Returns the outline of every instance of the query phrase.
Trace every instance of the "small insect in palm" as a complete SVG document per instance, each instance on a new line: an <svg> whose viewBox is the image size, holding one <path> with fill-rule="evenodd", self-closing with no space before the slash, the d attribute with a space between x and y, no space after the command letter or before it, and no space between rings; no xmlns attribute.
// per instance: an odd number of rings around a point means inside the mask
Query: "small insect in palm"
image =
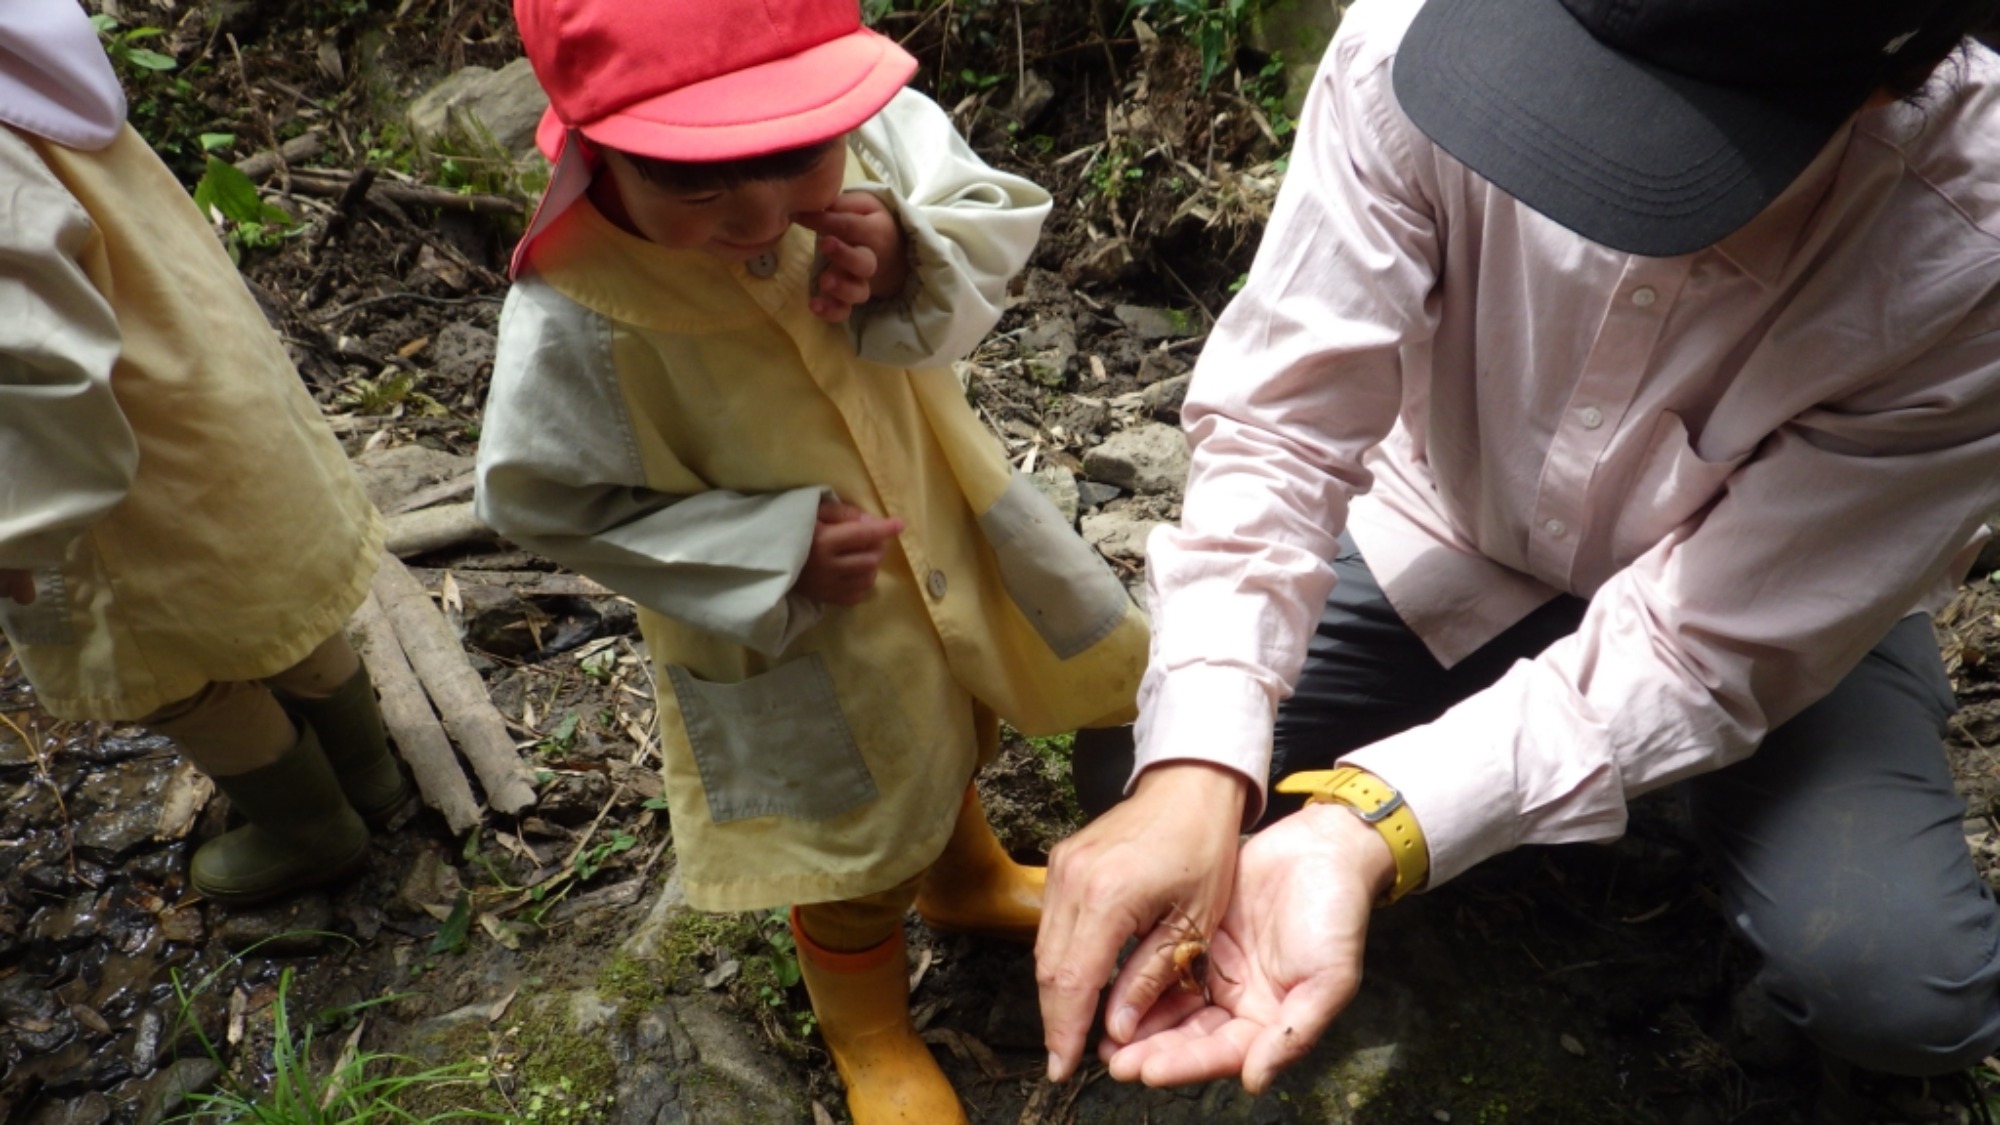
<svg viewBox="0 0 2000 1125"><path fill-rule="evenodd" d="M1169 954L1178 979L1178 987L1185 991L1199 991L1205 1003L1213 1003L1207 976L1212 968L1208 953L1209 943L1198 924L1177 903L1170 906L1171 925L1175 935L1174 940L1162 944L1158 949ZM1231 984L1239 983L1218 969L1213 969L1216 976Z"/></svg>

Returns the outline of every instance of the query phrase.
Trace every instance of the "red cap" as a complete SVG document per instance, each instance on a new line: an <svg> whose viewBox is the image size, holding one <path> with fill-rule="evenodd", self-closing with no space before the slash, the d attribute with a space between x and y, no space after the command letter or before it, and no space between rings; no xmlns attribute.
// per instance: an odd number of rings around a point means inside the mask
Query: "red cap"
<svg viewBox="0 0 2000 1125"><path fill-rule="evenodd" d="M524 48L551 104L536 138L545 155L558 160L567 131L574 128L593 142L641 156L695 162L728 160L807 146L841 135L879 112L916 71L916 61L892 41L862 26L858 0L654 0L640 5L618 0L515 0L515 14Z"/></svg>

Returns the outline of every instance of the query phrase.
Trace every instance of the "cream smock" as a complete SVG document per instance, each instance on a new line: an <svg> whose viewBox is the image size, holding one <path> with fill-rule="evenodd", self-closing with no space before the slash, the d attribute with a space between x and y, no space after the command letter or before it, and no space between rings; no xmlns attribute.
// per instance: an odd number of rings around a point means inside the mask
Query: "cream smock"
<svg viewBox="0 0 2000 1125"><path fill-rule="evenodd" d="M338 629L363 599L382 544L380 522L282 346L188 194L138 135L126 126L100 151L81 151L0 125L0 445L0 568L33 571L39 598L25 608L0 597L0 623L47 710L64 718L136 719L216 682L262 679L294 665Z"/></svg>
<svg viewBox="0 0 2000 1125"><path fill-rule="evenodd" d="M541 235L507 303L479 455L479 514L502 534L632 596L659 673L666 788L682 880L691 904L715 911L851 898L892 887L923 870L942 850L973 772L989 752L992 714L1031 734L1129 717L1146 656L1147 626L1121 584L1028 480L1015 473L948 368L997 321L1006 280L1024 264L1049 205L1046 192L981 164L929 100L908 90L850 138L848 185L877 193L896 210L910 243L915 276L905 300L866 310L851 329L818 321L807 308L815 237L795 226L775 253L745 267L629 237L580 200ZM824 496L907 521L868 601L853 607L819 607L793 593Z"/></svg>

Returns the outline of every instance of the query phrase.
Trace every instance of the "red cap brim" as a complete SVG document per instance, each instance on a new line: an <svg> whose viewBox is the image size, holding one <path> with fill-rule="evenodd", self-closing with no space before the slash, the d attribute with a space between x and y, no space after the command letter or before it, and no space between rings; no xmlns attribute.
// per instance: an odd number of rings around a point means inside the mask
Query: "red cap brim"
<svg viewBox="0 0 2000 1125"><path fill-rule="evenodd" d="M738 159L817 144L855 128L879 112L914 75L918 62L895 42L865 28L791 56L744 69L633 104L596 121L571 123L592 141L631 154L667 160L705 162ZM557 157L566 127L551 111L544 116L537 133L538 147L552 160Z"/></svg>

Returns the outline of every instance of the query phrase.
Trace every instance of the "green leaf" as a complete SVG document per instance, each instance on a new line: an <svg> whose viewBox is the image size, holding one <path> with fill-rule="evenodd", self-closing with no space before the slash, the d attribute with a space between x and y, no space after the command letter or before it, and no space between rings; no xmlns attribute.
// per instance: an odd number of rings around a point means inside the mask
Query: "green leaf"
<svg viewBox="0 0 2000 1125"><path fill-rule="evenodd" d="M124 53L126 60L135 66L151 71L165 71L177 68L178 64L174 58L157 52L139 48L128 48Z"/></svg>
<svg viewBox="0 0 2000 1125"><path fill-rule="evenodd" d="M193 192L196 205L213 219L216 215L235 223L256 222L263 219L265 206L253 181L235 166L210 155L206 161L205 171Z"/></svg>
<svg viewBox="0 0 2000 1125"><path fill-rule="evenodd" d="M460 952L465 947L472 915L469 895L461 890L456 900L453 909L430 944L428 953L435 954Z"/></svg>
<svg viewBox="0 0 2000 1125"><path fill-rule="evenodd" d="M198 138L203 152L211 152L231 146L236 142L236 136L232 133L201 133Z"/></svg>

